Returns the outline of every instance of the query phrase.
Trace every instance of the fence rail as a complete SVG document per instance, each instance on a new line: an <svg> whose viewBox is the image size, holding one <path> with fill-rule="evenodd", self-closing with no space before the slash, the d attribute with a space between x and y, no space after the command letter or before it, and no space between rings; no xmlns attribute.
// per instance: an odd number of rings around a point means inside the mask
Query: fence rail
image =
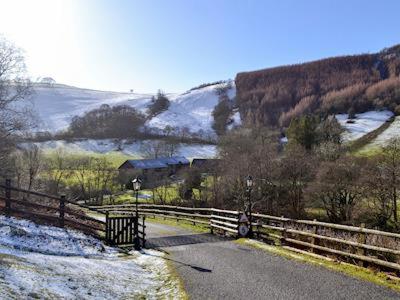
<svg viewBox="0 0 400 300"><path fill-rule="evenodd" d="M44 222L56 226L74 228L101 239L105 239L107 243L111 244L110 233L112 228L108 219L108 209L101 210L69 200L64 196L60 196L50 195L35 191L18 188L11 185L11 180L7 179L4 185L0 183L0 208L6 216L13 216L26 218L38 222ZM115 212L112 217L120 220L127 229L122 232L119 230L113 233L117 234L117 239L111 243L118 245L121 241L125 242L130 241L135 237L141 242L135 248L144 247L146 238L145 227L145 217L140 218L130 218L129 225L124 218L119 218ZM87 214L87 210L102 214L101 219L93 217Z"/></svg>
<svg viewBox="0 0 400 300"><path fill-rule="evenodd" d="M282 217L273 216L259 213L253 213L251 226L256 237L263 240L269 240L281 245L288 246L327 256L332 255L343 258L352 263L362 265L369 263L399 272L400 268L400 234L372 229L368 229L363 226L359 227L342 225L309 220L298 220ZM159 217L166 219L174 219L178 222L182 220L196 224L207 225L212 233L216 231L238 236L239 218L240 212L236 211L211 208L193 208L167 205L139 204L139 213L144 216ZM124 205L110 205L90 208L101 211L112 211L124 214L132 214L135 210L135 205L131 204Z"/></svg>
<svg viewBox="0 0 400 300"><path fill-rule="evenodd" d="M105 230L105 221L100 220L89 216L84 213L81 206L69 200L64 196L59 196L49 195L42 193L13 187L10 180L6 180L6 185L0 185L0 190L5 191L0 196L0 208L2 205L4 213L8 216L16 216L23 217L37 221L45 221L50 224L62 227L66 226L84 231L86 233L101 238L102 234ZM34 200L31 198L39 198L40 201ZM17 194L16 198L13 194Z"/></svg>

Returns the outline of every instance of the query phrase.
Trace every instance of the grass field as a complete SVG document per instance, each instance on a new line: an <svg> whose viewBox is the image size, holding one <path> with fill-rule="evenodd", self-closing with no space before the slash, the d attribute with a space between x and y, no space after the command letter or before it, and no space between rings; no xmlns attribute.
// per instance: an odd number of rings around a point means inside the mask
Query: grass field
<svg viewBox="0 0 400 300"><path fill-rule="evenodd" d="M117 168L124 162L129 159L138 159L141 157L127 155L121 152L116 151L112 151L105 153L100 153L88 151L67 151L66 150L65 155L73 159L78 159L91 157L94 158L106 158L110 163L113 167ZM50 157L56 153L56 150L50 149L46 149L43 153L45 159Z"/></svg>

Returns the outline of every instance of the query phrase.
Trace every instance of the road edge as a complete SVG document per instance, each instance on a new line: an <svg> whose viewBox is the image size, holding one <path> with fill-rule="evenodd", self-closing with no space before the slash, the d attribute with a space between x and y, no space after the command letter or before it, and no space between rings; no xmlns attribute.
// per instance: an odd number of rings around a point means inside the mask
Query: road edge
<svg viewBox="0 0 400 300"><path fill-rule="evenodd" d="M315 265L359 279L373 283L393 290L400 293L400 279L395 279L388 276L387 274L379 272L375 272L369 269L342 262L336 261L332 259L313 254L309 254L304 252L294 251L278 246L269 245L260 241L242 238L235 241L234 242L238 244L247 246L280 256Z"/></svg>

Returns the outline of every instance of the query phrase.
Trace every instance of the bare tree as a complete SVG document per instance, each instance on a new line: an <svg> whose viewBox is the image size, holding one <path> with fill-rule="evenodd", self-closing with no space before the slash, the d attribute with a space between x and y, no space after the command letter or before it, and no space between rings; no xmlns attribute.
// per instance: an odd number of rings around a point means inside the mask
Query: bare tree
<svg viewBox="0 0 400 300"><path fill-rule="evenodd" d="M163 157L171 157L177 154L178 150L178 145L173 138L169 138L165 140L157 140L145 141L141 146L141 152L145 154L143 155L147 158L155 159Z"/></svg>
<svg viewBox="0 0 400 300"><path fill-rule="evenodd" d="M45 166L47 173L51 193L58 194L62 180L68 178L70 174L70 170L69 166L70 162L70 158L66 154L63 148L58 148L46 161L46 166Z"/></svg>
<svg viewBox="0 0 400 300"><path fill-rule="evenodd" d="M383 152L383 156L384 160L382 165L387 175L387 182L390 187L391 193L391 198L393 210L393 217L396 224L398 224L398 211L397 207L398 193L398 186L400 183L400 138L395 138L390 140L388 144L384 147Z"/></svg>
<svg viewBox="0 0 400 300"><path fill-rule="evenodd" d="M16 133L28 128L32 119L32 115L26 105L19 104L30 96L32 92L31 84L25 75L25 64L23 55L21 50L5 39L0 38L0 160L4 161L9 154L13 149L12 140L12 136Z"/></svg>
<svg viewBox="0 0 400 300"><path fill-rule="evenodd" d="M40 148L34 144L21 150L18 150L13 153L11 157L13 164L12 171L16 179L16 183L18 187L25 186L29 191L33 187L36 180L42 167L43 163L43 157Z"/></svg>
<svg viewBox="0 0 400 300"><path fill-rule="evenodd" d="M279 171L280 199L285 205L285 207L290 215L297 218L301 217L304 213L305 204L304 201L304 191L307 185L311 181L313 174L313 165L315 168L315 158L313 159L312 155L299 145L292 145L286 152L279 165Z"/></svg>
<svg viewBox="0 0 400 300"><path fill-rule="evenodd" d="M32 190L31 189L33 185L34 181L38 175L41 167L42 165L42 153L38 146L34 144L33 145L23 151L23 154L26 165L28 177L28 190Z"/></svg>
<svg viewBox="0 0 400 300"><path fill-rule="evenodd" d="M393 214L392 189L390 177L390 171L389 174L384 166L384 159L381 157L371 158L365 170L363 176L363 184L366 192L365 196L369 199L368 203L370 210L370 214L373 218L374 226L377 226L382 229L386 229L388 222Z"/></svg>
<svg viewBox="0 0 400 300"><path fill-rule="evenodd" d="M363 198L363 187L361 179L361 175L363 171L362 167L365 162L361 159L348 156L349 157L343 157L333 162L323 162L320 167L316 176L316 179L309 185L309 190L316 199L321 201L326 211L328 217L331 221L336 223L343 222L352 222L354 206Z"/></svg>

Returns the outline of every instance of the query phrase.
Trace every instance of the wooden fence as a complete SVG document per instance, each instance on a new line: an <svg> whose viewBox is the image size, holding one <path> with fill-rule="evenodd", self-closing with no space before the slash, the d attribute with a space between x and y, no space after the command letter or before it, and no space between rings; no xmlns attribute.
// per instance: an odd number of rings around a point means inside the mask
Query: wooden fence
<svg viewBox="0 0 400 300"><path fill-rule="evenodd" d="M34 191L13 187L10 180L6 180L4 185L0 184L0 208L6 216L20 217L34 221L60 227L68 227L79 230L85 233L105 240L108 244L119 245L120 240L124 242L132 240L132 236L138 238L140 242L139 247L145 245L145 219L132 218L133 226L134 230L130 232L128 227L126 231L121 232L117 231L118 235L116 239L107 238L112 229L111 224L107 219L110 214L91 208L91 207L68 200L65 196L58 196L50 195ZM101 214L100 219L87 215L88 210ZM119 218L115 214L111 218ZM122 240L120 236L124 237Z"/></svg>
<svg viewBox="0 0 400 300"><path fill-rule="evenodd" d="M327 256L339 257L351 263L362 265L367 263L397 272L400 272L400 234L358 227L306 220L297 220L257 213L252 214L252 228L256 238L278 244ZM209 227L211 232L217 231L238 236L239 216L241 212L235 211L210 208L193 208L165 205L139 204L139 213L146 216L184 221ZM124 205L115 205L91 207L100 211L111 211L121 214L132 214L136 205L130 204Z"/></svg>
<svg viewBox="0 0 400 300"><path fill-rule="evenodd" d="M0 206L6 216L10 216L23 217L38 222L44 222L55 226L64 227L65 226L80 230L88 234L101 238L105 230L105 221L100 220L89 216L82 209L92 209L89 207L85 207L69 200L64 196L55 196L33 191L31 191L11 186L11 181L7 180L5 185L0 185L0 190L4 191L0 195Z"/></svg>

